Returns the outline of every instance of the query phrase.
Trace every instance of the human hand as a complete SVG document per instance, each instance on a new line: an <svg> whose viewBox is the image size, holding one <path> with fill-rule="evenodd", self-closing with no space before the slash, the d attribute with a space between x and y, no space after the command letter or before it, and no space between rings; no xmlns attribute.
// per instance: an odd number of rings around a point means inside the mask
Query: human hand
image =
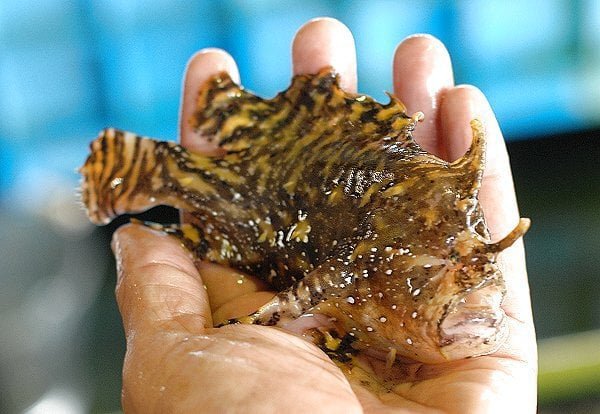
<svg viewBox="0 0 600 414"><path fill-rule="evenodd" d="M507 294L503 306L509 321L510 334L505 344L492 355L437 365L409 364L403 367L404 376L386 393L378 393L343 373L321 350L299 337L276 328L252 325L238 325L212 328L214 322L251 313L273 296L261 282L232 270L206 263L197 266L176 240L139 225L128 225L117 231L113 243L119 274L116 292L127 339L127 350L123 371L123 408L128 412L325 412L507 412L533 412L536 404L536 349L522 243L518 242L502 253L499 260L507 285ZM397 49L394 59L394 92L406 105L409 112L424 111L426 119L415 132L415 139L427 150L446 159L455 160L467 150L471 136L469 121L475 117L483 121L488 133L487 163L480 198L493 239L499 239L513 229L519 218L506 151L496 120L484 96L472 86L454 86L450 60L444 46L432 37L407 38ZM336 20L322 19L309 22L298 32L293 45L293 73L314 73L325 66L333 66L341 76L342 86L349 91L356 90L356 69L354 45L350 32ZM234 61L224 51L208 50L195 55L188 66L183 96L181 134L183 146L209 153L216 150L198 137L187 123L194 109L197 90L204 81L218 72L228 71L235 80L239 78ZM366 359L367 368L377 369L382 362Z"/></svg>

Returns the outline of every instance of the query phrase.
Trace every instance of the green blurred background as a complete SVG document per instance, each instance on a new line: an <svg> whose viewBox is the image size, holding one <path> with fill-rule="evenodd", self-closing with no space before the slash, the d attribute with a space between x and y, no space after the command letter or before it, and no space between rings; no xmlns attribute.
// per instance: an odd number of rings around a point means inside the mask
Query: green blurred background
<svg viewBox="0 0 600 414"><path fill-rule="evenodd" d="M113 126L156 137L176 140L181 79L187 59L200 48L217 46L228 50L238 62L244 86L266 97L286 87L290 77L290 43L295 31L310 18L327 15L338 18L350 27L356 39L360 90L382 100L391 88L391 56L397 43L409 34L429 32L444 41L452 55L457 82L475 84L488 95L507 138L522 215L534 220L526 242L534 311L541 354L540 413L600 413L600 234L600 1L593 0L385 1L182 1L84 0L0 0L0 413L106 413L119 411L121 365L125 344L114 298L114 265L109 248L110 234L123 219L104 228L91 227L76 202L77 168L85 158L88 143L102 127ZM176 211L158 207L144 217L162 221L177 220Z"/></svg>

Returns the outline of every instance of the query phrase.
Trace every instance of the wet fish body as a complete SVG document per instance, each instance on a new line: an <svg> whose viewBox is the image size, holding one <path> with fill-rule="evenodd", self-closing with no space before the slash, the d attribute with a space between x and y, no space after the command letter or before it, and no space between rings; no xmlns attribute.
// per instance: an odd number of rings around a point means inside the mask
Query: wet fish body
<svg viewBox="0 0 600 414"><path fill-rule="evenodd" d="M239 321L278 326L309 312L324 314L334 323L336 335L350 340L353 349L388 353L424 362L440 362L493 352L503 341L507 328L501 305L505 286L496 262L497 254L526 232L529 222L524 219L504 240L492 244L477 197L484 169L485 137L482 126L473 120L473 142L466 155L451 164L424 151L410 136L422 115L409 116L396 98L383 105L366 96L341 91L336 73L326 68L316 75L295 76L290 87L271 100L262 99L237 86L225 73L210 79L199 92L198 109L192 120L198 134L218 144L220 154L200 155L173 143L150 139L108 128L91 144L91 153L83 167L82 198L92 222L104 224L119 214L141 212L161 203L185 210L192 218L189 224L161 227L180 239L198 258L224 264L258 276L279 292L271 302Z"/></svg>

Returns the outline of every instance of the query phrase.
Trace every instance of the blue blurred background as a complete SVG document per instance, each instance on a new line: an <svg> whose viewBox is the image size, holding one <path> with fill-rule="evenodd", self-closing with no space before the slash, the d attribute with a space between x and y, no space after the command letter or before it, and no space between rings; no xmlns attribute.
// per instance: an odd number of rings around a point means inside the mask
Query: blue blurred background
<svg viewBox="0 0 600 414"><path fill-rule="evenodd" d="M243 85L263 96L271 96L288 85L290 77L290 43L296 30L310 18L327 15L338 18L352 29L358 50L359 90L383 101L391 85L391 58L397 43L409 34L426 32L441 38L451 52L457 82L475 84L485 92L494 107L507 140L523 215L532 217L534 225L526 239L536 322L544 359L545 338L571 334L558 348L581 346L600 325L600 33L600 2L595 0L376 1L279 1L267 0L245 1L22 0L0 2L0 295L0 412L114 412L119 410L120 369L125 346L113 296L114 268L107 244L113 227L92 229L75 201L76 169L85 158L88 143L102 127L113 126L160 138L176 139L181 79L187 59L201 47L220 47L230 52L239 64ZM575 378L572 386L540 381L542 412L600 412L600 379L593 374ZM590 358L547 368L556 375L575 366L589 368L600 361L600 341L587 353ZM176 219L174 212L159 208L149 216L159 220ZM550 351L548 360L557 360L556 351Z"/></svg>

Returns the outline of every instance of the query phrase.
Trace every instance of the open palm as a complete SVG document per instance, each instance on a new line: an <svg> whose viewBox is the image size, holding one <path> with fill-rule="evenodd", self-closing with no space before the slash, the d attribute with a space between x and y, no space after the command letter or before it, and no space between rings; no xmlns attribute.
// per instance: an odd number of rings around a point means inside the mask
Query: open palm
<svg viewBox="0 0 600 414"><path fill-rule="evenodd" d="M347 376L318 348L298 336L276 328L248 325L212 328L213 322L250 313L273 296L260 281L232 270L208 263L195 263L175 240L138 225L128 225L116 232L113 244L119 271L117 294L127 338L127 351L123 373L123 407L128 412L364 412L453 412L460 413L501 412L533 412L535 408L536 365L535 340L522 243L518 242L501 254L499 261L507 283L507 296L503 305L509 321L510 336L501 349L492 355L436 365L398 364L392 380L383 388L355 372L372 372L375 378L385 371L385 361L361 359L361 368ZM394 56L394 92L406 105L409 112L424 111L426 119L415 132L415 138L426 150L451 161L463 154L470 144L470 119L481 119L488 132L487 164L480 199L493 239L499 239L515 227L519 217L506 150L495 118L484 96L472 86L454 86L450 57L441 42L427 36L415 36L402 41ZM333 19L317 19L306 24L297 34L292 49L294 74L313 73L326 66L333 66L340 74L342 86L349 91L356 91L356 60L352 36L346 27ZM188 121L194 109L196 94L201 84L214 73L228 71L234 79L240 78L232 58L221 50L204 50L193 57L187 69L182 107L181 141L184 146L198 151L211 152L217 150L195 135ZM318 321L307 318L302 324L315 325Z"/></svg>

